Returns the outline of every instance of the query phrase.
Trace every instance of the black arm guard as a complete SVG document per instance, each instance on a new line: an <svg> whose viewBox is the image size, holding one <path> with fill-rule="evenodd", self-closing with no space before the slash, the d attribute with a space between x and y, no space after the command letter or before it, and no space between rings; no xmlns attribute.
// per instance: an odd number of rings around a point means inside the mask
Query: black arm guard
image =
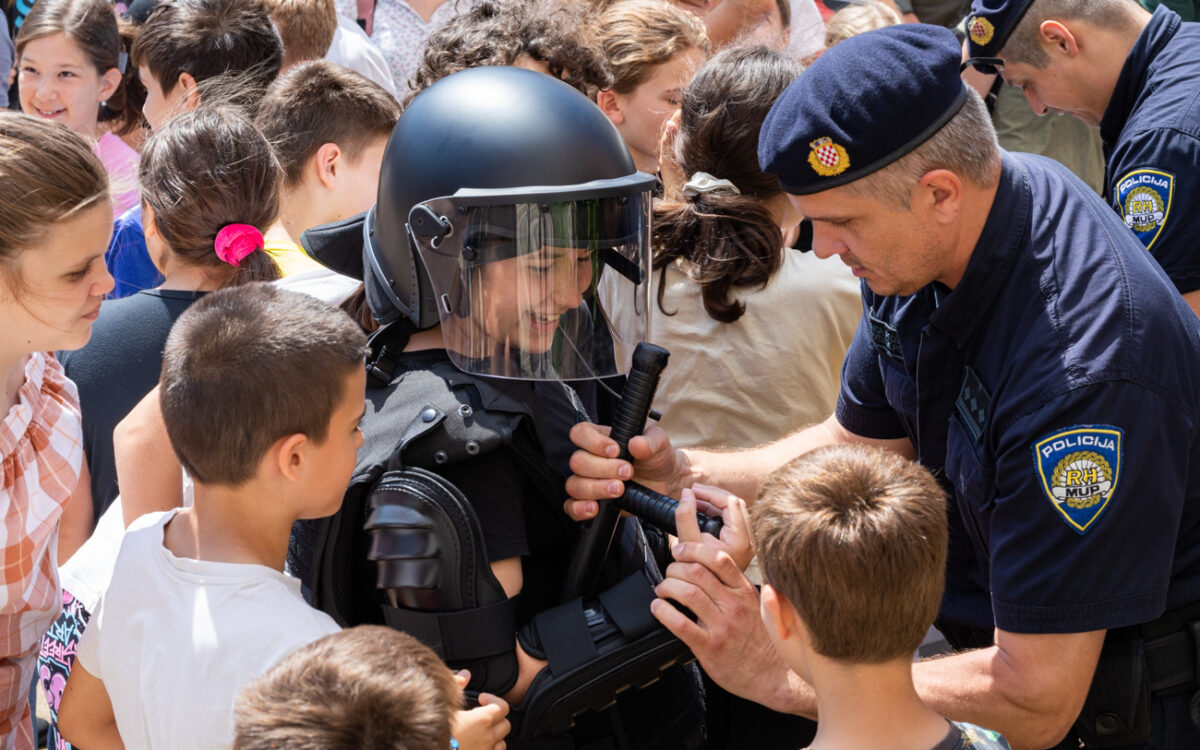
<svg viewBox="0 0 1200 750"><path fill-rule="evenodd" d="M485 556L482 535L476 515L460 491L440 477L422 469L409 468L385 472L368 499L371 511L365 526L371 538L368 557L378 564L377 586L388 593L389 604L382 606L386 624L410 634L431 648L452 668L470 670L469 691L503 694L518 680L513 634L516 629L516 599L509 599L493 574Z"/></svg>

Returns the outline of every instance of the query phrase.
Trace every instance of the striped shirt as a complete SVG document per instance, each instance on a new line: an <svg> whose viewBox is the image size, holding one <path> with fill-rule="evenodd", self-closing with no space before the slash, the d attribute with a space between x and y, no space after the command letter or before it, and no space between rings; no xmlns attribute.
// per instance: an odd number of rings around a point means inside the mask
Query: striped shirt
<svg viewBox="0 0 1200 750"><path fill-rule="evenodd" d="M79 480L83 456L80 414L76 389L52 355L39 352L32 354L25 368L25 380L19 391L17 402L0 421L0 507L3 513L0 543L3 576L0 580L0 738L0 748L33 748L28 707L28 692L40 640L61 607L56 560L58 523L64 506Z"/></svg>

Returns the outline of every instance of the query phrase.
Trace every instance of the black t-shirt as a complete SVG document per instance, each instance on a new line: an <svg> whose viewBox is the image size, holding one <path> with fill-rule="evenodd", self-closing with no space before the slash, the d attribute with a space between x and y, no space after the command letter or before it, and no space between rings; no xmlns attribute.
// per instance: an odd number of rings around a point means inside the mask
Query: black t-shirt
<svg viewBox="0 0 1200 750"><path fill-rule="evenodd" d="M85 347L77 351L58 353L67 375L79 386L85 452L91 474L93 508L96 520L119 494L113 454L112 430L158 382L162 364L163 348L171 327L181 314L205 293L155 289L150 289L121 299L105 301L93 326L91 338Z"/></svg>
<svg viewBox="0 0 1200 750"><path fill-rule="evenodd" d="M533 438L545 454L547 467L554 478L552 484L531 475L527 462L510 449L495 450L446 466L424 466L452 482L469 500L480 522L489 562L515 557L523 558L524 583L520 610L529 615L556 603L578 532L578 525L564 514L565 480L569 473L568 460L573 448L567 433L576 422L588 416L570 387L559 381L527 381L477 377L475 381L487 383L527 406L533 416L524 429L533 429ZM396 360L396 373L426 369L449 362L444 349L402 353Z"/></svg>

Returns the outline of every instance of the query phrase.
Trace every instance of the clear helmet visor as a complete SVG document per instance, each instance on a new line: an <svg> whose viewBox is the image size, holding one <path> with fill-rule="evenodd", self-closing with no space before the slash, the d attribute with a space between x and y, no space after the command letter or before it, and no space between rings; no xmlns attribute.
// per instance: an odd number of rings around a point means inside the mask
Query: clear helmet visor
<svg viewBox="0 0 1200 750"><path fill-rule="evenodd" d="M627 371L632 349L649 335L650 283L649 222L651 197L649 191L626 192L619 195L550 201L507 196L503 205L494 198L457 195L428 201L413 210L432 212L449 232L439 237L412 236L419 245L437 301L445 349L456 366L469 373L506 378L579 380L605 377Z"/></svg>

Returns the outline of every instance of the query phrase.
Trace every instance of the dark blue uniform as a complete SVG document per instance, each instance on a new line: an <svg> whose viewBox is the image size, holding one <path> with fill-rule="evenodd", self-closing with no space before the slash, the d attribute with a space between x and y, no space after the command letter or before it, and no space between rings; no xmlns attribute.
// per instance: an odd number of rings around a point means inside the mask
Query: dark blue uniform
<svg viewBox="0 0 1200 750"><path fill-rule="evenodd" d="M863 286L865 316L845 361L836 418L853 433L874 438L909 437L922 463L941 477L952 493L952 552L941 622L1022 633L1071 633L1115 628L1155 620L1163 611L1200 600L1200 344L1195 319L1164 274L1104 203L1058 163L1032 155L1005 154L1000 186L983 233L960 284L952 291L935 283L908 297L879 297Z"/></svg>
<svg viewBox="0 0 1200 750"><path fill-rule="evenodd" d="M1105 197L1163 267L1181 293L1200 289L1200 23L1184 23L1176 12L1159 7L1131 50L1101 123L1106 159Z"/></svg>

